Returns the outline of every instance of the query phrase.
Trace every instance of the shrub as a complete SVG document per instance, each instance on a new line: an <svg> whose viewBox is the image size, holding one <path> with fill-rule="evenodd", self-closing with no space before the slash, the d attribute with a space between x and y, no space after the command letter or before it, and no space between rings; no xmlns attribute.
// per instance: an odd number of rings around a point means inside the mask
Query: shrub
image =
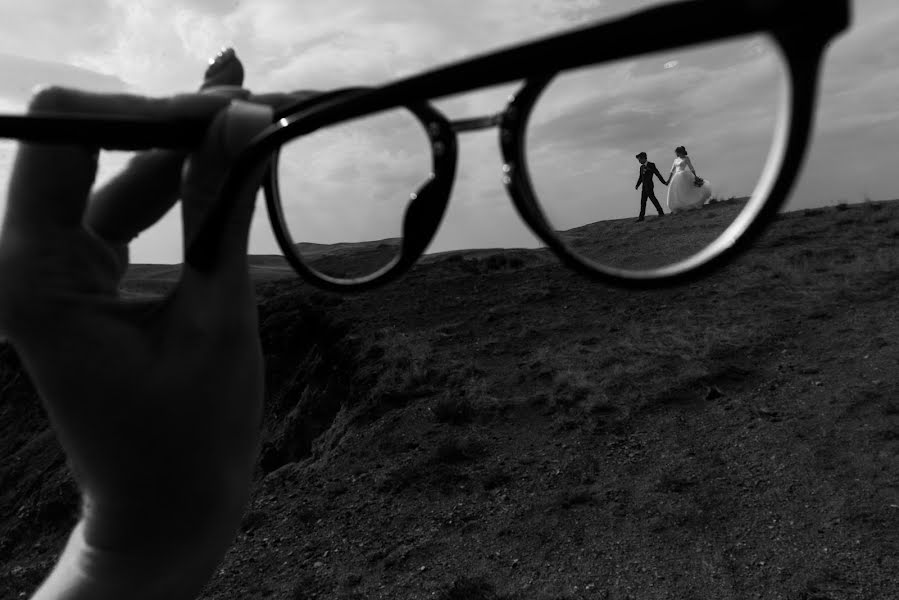
<svg viewBox="0 0 899 600"><path fill-rule="evenodd" d="M440 423L448 423L454 425L459 425L468 423L473 420L475 413L472 403L466 396L462 395L453 394L444 396L439 399L432 410L435 420Z"/></svg>

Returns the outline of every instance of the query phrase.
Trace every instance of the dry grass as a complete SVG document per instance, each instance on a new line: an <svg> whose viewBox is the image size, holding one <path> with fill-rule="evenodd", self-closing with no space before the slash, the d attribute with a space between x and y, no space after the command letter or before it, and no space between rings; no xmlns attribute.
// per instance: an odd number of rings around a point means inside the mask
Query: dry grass
<svg viewBox="0 0 899 600"><path fill-rule="evenodd" d="M354 381L354 402L361 406L365 417L371 419L378 418L386 412L400 408L414 400L434 395L437 391L438 370L434 362L431 346L427 340L409 333L403 332L394 327L387 327L360 341L357 358L358 368Z"/></svg>

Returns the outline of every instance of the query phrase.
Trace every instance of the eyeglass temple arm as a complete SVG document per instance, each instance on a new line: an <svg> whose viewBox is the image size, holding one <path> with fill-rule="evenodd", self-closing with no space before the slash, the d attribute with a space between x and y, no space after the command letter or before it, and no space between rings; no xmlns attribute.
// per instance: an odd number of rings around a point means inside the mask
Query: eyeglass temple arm
<svg viewBox="0 0 899 600"><path fill-rule="evenodd" d="M16 139L24 142L66 144L87 144L100 148L126 151L153 148L184 149L198 147L211 121L207 118L195 118L174 120L104 117L81 115L32 115L0 115L0 138Z"/></svg>
<svg viewBox="0 0 899 600"><path fill-rule="evenodd" d="M587 65L766 31L808 30L814 20L814 30L827 38L845 29L850 22L850 0L838 0L693 0L664 5L633 13L628 16L480 56L390 84L378 89L375 93L389 98L402 97L409 100L427 100Z"/></svg>
<svg viewBox="0 0 899 600"><path fill-rule="evenodd" d="M86 144L105 149L128 151L152 148L181 149L195 148L200 144L211 122L211 118L192 118L164 119L68 114L0 115L0 138L13 139L31 143ZM354 92L362 91L362 88L347 88L318 94L296 93L298 99L279 107L274 116L276 120L299 110L310 108L320 103Z"/></svg>

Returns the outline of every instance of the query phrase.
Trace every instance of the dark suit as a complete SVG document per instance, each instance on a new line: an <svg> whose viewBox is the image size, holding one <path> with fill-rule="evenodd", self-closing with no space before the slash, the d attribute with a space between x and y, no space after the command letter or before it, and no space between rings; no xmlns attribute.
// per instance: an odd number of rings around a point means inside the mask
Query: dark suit
<svg viewBox="0 0 899 600"><path fill-rule="evenodd" d="M642 183L641 208L639 218L643 219L645 216L647 200L651 200L659 215L663 215L664 213L662 208L654 193L654 177L658 177L660 181L664 184L665 180L658 170L654 163L648 161L640 166L637 184L638 189Z"/></svg>

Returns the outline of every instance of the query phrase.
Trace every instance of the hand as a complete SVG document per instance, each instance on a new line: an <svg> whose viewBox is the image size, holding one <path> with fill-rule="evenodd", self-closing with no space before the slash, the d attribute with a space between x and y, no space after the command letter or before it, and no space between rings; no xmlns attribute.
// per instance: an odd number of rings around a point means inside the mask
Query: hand
<svg viewBox="0 0 899 600"><path fill-rule="evenodd" d="M92 195L86 216L94 231L107 240L114 242L113 247L123 261L127 261L127 244L141 231L149 227L165 215L180 197L181 175L188 153L181 151L155 150L141 153L131 160L127 169ZM241 62L232 49L223 49L210 63L199 91L208 96L218 96L229 99L240 99L268 106L277 111L298 101L317 96L321 92L305 90L287 93L254 94L242 87L244 72ZM129 215L124 222L119 216L123 214ZM146 201L149 196L153 202Z"/></svg>
<svg viewBox="0 0 899 600"><path fill-rule="evenodd" d="M24 144L18 150L10 182L6 216L0 236L0 331L13 342L40 395L83 494L84 514L60 563L35 598L78 598L192 598L214 568L236 531L248 494L259 438L263 374L253 289L246 264L247 236L261 171L241 190L212 271L200 273L186 266L172 295L160 301L125 301L116 291L128 264L125 244L147 225L148 215L163 214L172 200L142 186L154 162L137 160L107 187L90 196L97 166L97 152L85 147ZM203 94L156 100L49 89L37 94L29 107L31 111L132 116L193 116L201 113L214 119L202 148L188 156L180 186L185 241L192 238L217 196L228 167L244 144L272 121L270 109L244 103L233 106L227 95ZM172 155L160 164L160 179L171 176Z"/></svg>

